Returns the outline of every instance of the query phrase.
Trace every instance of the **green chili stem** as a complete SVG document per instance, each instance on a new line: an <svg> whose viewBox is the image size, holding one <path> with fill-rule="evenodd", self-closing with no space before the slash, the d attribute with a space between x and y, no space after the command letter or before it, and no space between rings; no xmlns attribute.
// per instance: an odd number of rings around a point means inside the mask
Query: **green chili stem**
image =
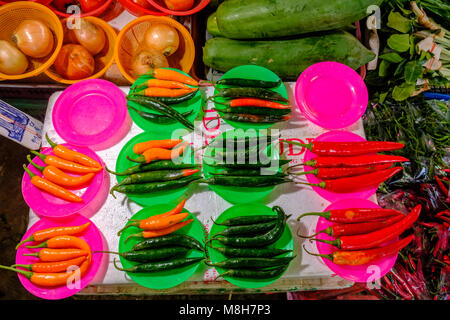
<svg viewBox="0 0 450 320"><path fill-rule="evenodd" d="M42 172L45 168L46 167L38 165L31 160L31 156L29 155L27 155L27 159L29 162L31 164L37 169Z"/></svg>
<svg viewBox="0 0 450 320"><path fill-rule="evenodd" d="M0 268L3 269L17 272L25 276L29 279L30 279L33 274L33 272L23 270L19 269L16 269L11 267L0 265Z"/></svg>
<svg viewBox="0 0 450 320"><path fill-rule="evenodd" d="M31 264L27 265L23 264L14 264L10 266L13 267L19 267L26 268L28 270L32 271L33 265Z"/></svg>
<svg viewBox="0 0 450 320"><path fill-rule="evenodd" d="M37 156L44 162L45 162L46 155L36 152L38 151L30 150L30 152Z"/></svg>
<svg viewBox="0 0 450 320"><path fill-rule="evenodd" d="M339 239L333 240L326 240L314 238L315 239L310 239L313 240L325 243L331 245L335 246L339 248L340 248L340 243Z"/></svg>
<svg viewBox="0 0 450 320"><path fill-rule="evenodd" d="M315 256L321 257L331 260L329 261L333 261L333 257L332 254L318 254L310 252L305 248L305 245L303 245L303 249L309 254Z"/></svg>
<svg viewBox="0 0 450 320"><path fill-rule="evenodd" d="M15 250L17 250L19 246L26 242L35 241L34 237L33 236L32 234L31 236L24 240L18 243L16 247L15 246Z"/></svg>
<svg viewBox="0 0 450 320"><path fill-rule="evenodd" d="M32 178L37 175L35 174L29 170L25 164L23 164L23 167L25 171L29 174L30 178Z"/></svg>
<svg viewBox="0 0 450 320"><path fill-rule="evenodd" d="M47 132L45 136L47 141L53 149L55 147L58 145L52 141L51 140L48 135Z"/></svg>
<svg viewBox="0 0 450 320"><path fill-rule="evenodd" d="M287 144L297 145L305 148L311 151L313 147L313 146L312 142L308 144L306 144L295 141L282 140L282 142L289 143Z"/></svg>
<svg viewBox="0 0 450 320"><path fill-rule="evenodd" d="M35 246L26 246L26 248L45 248L47 245L47 241L46 241L42 242L42 243Z"/></svg>
<svg viewBox="0 0 450 320"><path fill-rule="evenodd" d="M120 236L121 233L125 230L130 227L139 227L139 222L133 222L129 224L128 224L118 231L117 235Z"/></svg>
<svg viewBox="0 0 450 320"><path fill-rule="evenodd" d="M116 259L114 257L114 262L113 262L116 269L122 271L129 271L129 269L126 269L118 267L116 263Z"/></svg>
<svg viewBox="0 0 450 320"><path fill-rule="evenodd" d="M297 218L297 222L298 221L303 217L305 216L309 216L313 215L316 216L320 216L328 220L330 217L330 212L328 211L326 212L313 212L305 213L301 215Z"/></svg>

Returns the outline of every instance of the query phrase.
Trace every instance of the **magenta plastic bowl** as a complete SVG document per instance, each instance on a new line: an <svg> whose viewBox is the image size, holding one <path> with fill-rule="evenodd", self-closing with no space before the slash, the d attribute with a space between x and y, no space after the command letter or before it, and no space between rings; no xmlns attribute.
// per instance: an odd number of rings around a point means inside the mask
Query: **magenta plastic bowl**
<svg viewBox="0 0 450 320"><path fill-rule="evenodd" d="M326 190L320 187L312 186L313 190L323 198L328 201L333 202L344 199L350 198L354 198L367 199L376 193L377 187L362 189L358 191L354 192L344 193L337 193ZM343 131L329 131L315 138L315 141L351 142L364 141L366 140L358 135L351 132ZM312 174L305 174L306 178L309 183L319 183L322 181ZM317 156L307 149L304 156L304 162L311 160ZM314 168L309 166L304 166L304 170L305 172L314 170Z"/></svg>
<svg viewBox="0 0 450 320"><path fill-rule="evenodd" d="M71 202L61 199L39 189L32 184L28 173L24 172L22 183L22 194L24 199L27 204L35 213L41 217L55 218L56 219L69 217L77 212L84 216L90 217L100 210L107 198L109 192L110 182L110 178L107 171L104 169L97 173L88 185L81 189L70 189L70 191L81 197L84 201L80 203ZM63 144L68 148L86 155L90 157L105 166L101 158L94 152L86 147L75 146L67 144ZM41 153L47 155L54 155L52 148L44 148ZM33 166L30 163L27 168L34 173L42 176L42 174ZM41 166L45 166L44 162L42 162L40 158L36 156L32 161Z"/></svg>
<svg viewBox="0 0 450 320"><path fill-rule="evenodd" d="M56 101L52 114L52 120L55 129L62 139L71 144L79 146L87 146L94 150L103 150L113 146L119 142L129 131L131 127L132 121L128 113L125 95L121 89L111 82L100 79L88 79L76 83L66 88Z"/></svg>
<svg viewBox="0 0 450 320"><path fill-rule="evenodd" d="M79 282L69 282L67 286L55 287L46 287L35 285L24 275L18 274L19 279L23 286L32 294L40 298L52 300L64 299L77 293L84 288L91 282L99 283L104 277L108 263L109 257L107 253L92 253L92 262L90 267L85 275L81 277ZM84 224L90 221L89 227L81 234L76 236L86 241L89 245L92 251L107 251L108 247L104 237L100 231L92 221L80 215L75 215L63 222L59 222L44 218L38 221L26 232L21 241L26 239L36 231L59 226L75 226ZM38 242L28 242L23 244L17 249L16 258L16 264L31 264L39 261L39 258L31 256L22 256L25 254L39 251L40 249L34 249L26 248L26 246L33 246L38 244Z"/></svg>
<svg viewBox="0 0 450 320"><path fill-rule="evenodd" d="M357 266L336 265L326 258L322 258L327 267L341 277L347 280L357 282L374 282L384 276L393 266L397 258L397 255L393 255L363 265ZM333 209L362 208L379 208L378 205L368 200L358 199L346 199L330 204L323 212ZM337 249L331 245L317 241L315 241L319 254L328 254ZM315 232L325 229L333 224L321 216L318 220ZM317 236L318 239L327 240L333 240L333 238L326 234L322 233ZM397 241L394 239L393 241L383 244L383 246Z"/></svg>
<svg viewBox="0 0 450 320"><path fill-rule="evenodd" d="M363 79L355 70L343 64L335 62L322 62L313 65L306 69L299 77L296 83L295 94L295 98L297 105L304 116L313 123L325 129L339 129L344 128L353 124L361 118L367 108L368 100L368 91Z"/></svg>

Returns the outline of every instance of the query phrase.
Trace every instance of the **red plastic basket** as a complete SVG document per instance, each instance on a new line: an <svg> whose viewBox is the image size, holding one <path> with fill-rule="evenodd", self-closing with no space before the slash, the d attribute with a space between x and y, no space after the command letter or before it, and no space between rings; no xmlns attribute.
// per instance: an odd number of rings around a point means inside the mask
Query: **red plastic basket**
<svg viewBox="0 0 450 320"><path fill-rule="evenodd" d="M164 2L164 0L147 0L152 6L161 11L170 15L181 16L185 16L194 14L198 12L204 8L209 4L210 0L195 0L193 7L191 9L184 11L176 11L168 9Z"/></svg>
<svg viewBox="0 0 450 320"><path fill-rule="evenodd" d="M92 16L96 17L102 14L109 6L113 0L106 0L104 4L98 8L92 11L80 14L80 17ZM72 16L72 14L67 14L69 13L62 12L53 7L50 2L50 5L49 3L48 7L59 16L64 18Z"/></svg>
<svg viewBox="0 0 450 320"><path fill-rule="evenodd" d="M159 10L153 7L152 9L147 9L140 6L131 0L119 0L119 1L125 9L126 10L133 15L139 17L147 15L164 16L168 15L167 13L159 11Z"/></svg>

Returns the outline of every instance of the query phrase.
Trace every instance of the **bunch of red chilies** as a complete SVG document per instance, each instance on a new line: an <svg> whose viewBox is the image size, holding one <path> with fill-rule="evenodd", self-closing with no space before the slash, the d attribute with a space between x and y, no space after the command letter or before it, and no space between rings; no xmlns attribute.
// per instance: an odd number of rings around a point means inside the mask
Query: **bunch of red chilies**
<svg viewBox="0 0 450 320"><path fill-rule="evenodd" d="M404 299L411 300L415 299L426 300L450 300L449 291L450 251L448 246L450 234L450 197L448 187L449 177L448 179L449 169L444 169L442 177L436 177L436 183L417 184L405 190L399 189L387 194L378 194L378 202L384 208L395 209L406 213L413 207L420 204L423 212L414 226L414 240L407 246L401 250L395 265L381 280L379 289L366 289L371 293L381 299Z"/></svg>

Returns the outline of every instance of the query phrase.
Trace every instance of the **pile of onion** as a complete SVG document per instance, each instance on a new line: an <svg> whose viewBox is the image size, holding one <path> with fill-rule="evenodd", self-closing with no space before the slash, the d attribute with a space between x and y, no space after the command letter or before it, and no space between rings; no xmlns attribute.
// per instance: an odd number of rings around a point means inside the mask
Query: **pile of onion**
<svg viewBox="0 0 450 320"><path fill-rule="evenodd" d="M74 80L79 80L93 76L95 69L95 56L102 52L106 44L106 35L103 29L91 22L85 19L79 19L79 25L75 25L70 29L65 25L64 44L54 63L54 67L57 73L65 79Z"/></svg>
<svg viewBox="0 0 450 320"><path fill-rule="evenodd" d="M167 24L161 23L157 23L151 25L145 32L142 43L143 48L137 51L134 56L130 68L130 72L134 77L138 77L143 74L148 72L155 68L169 67L168 57L172 55L178 50L180 42L178 31L173 27Z"/></svg>
<svg viewBox="0 0 450 320"><path fill-rule="evenodd" d="M10 75L17 75L25 73L28 68L29 64L28 58L44 58L52 53L54 48L54 35L48 26L40 20L27 19L22 21L15 29L11 35L11 42L4 40L0 41L0 72Z"/></svg>

